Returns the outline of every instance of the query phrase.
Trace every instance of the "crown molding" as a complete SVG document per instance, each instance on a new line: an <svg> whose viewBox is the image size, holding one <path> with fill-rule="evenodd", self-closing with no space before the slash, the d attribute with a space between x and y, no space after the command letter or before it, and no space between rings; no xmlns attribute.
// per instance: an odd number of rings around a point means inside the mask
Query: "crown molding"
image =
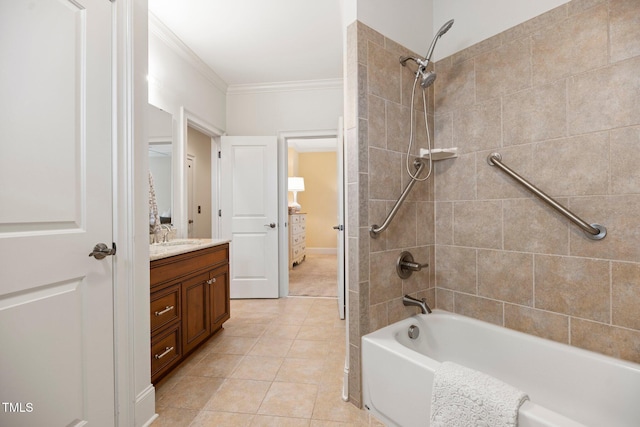
<svg viewBox="0 0 640 427"><path fill-rule="evenodd" d="M300 81L280 82L270 83L248 84L228 85L227 94L244 94L265 93L278 92L320 90L330 90L335 89L342 90L343 86L343 81L342 77L337 79L327 79Z"/></svg>
<svg viewBox="0 0 640 427"><path fill-rule="evenodd" d="M183 42L161 21L156 17L153 13L149 12L149 31L161 40L168 47L191 65L207 79L211 83L223 93L226 93L228 89L228 84L219 76L194 52Z"/></svg>

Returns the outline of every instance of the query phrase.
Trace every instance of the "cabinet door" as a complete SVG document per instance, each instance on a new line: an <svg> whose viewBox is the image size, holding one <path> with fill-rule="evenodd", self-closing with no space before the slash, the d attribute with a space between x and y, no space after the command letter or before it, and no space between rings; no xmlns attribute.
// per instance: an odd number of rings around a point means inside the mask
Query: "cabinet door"
<svg viewBox="0 0 640 427"><path fill-rule="evenodd" d="M224 322L230 318L230 306L228 265L225 265L210 272L210 290L211 328L211 332L214 332L220 328Z"/></svg>
<svg viewBox="0 0 640 427"><path fill-rule="evenodd" d="M208 301L209 301L209 273L202 273L183 282L182 294L183 310L183 345L185 354L195 347L209 336L210 331Z"/></svg>

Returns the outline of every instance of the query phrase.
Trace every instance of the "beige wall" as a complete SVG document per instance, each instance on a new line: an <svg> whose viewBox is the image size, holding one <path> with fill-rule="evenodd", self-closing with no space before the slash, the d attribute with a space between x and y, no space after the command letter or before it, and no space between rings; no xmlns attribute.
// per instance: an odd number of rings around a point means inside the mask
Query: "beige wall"
<svg viewBox="0 0 640 427"><path fill-rule="evenodd" d="M377 241L368 236L368 225L381 221L407 181L400 168L407 130L408 100L413 77L397 63L405 49L358 22L350 26L347 35L347 151L349 268L350 400L360 404L360 336L414 312L400 304L403 292L426 297L432 305L518 330L640 363L640 317L636 315L640 297L640 224L636 215L640 208L640 110L638 106L640 55L640 3L634 0L574 0L438 62L434 97L436 147L459 147L459 158L438 163L434 179L417 187L390 228ZM499 150L507 164L586 219L607 226L609 233L603 241L593 241L485 162L488 154ZM429 258L432 268L410 281L400 281L395 272L395 259L402 248L410 248L419 262Z"/></svg>
<svg viewBox="0 0 640 427"><path fill-rule="evenodd" d="M193 217L194 222L193 227L193 234L189 237L200 238L212 238L211 209L212 205L211 166L211 138L208 136L188 126L188 131L187 154L196 156L196 173L194 177L194 189L195 205ZM201 208L201 213L198 215L197 208L198 204Z"/></svg>
<svg viewBox="0 0 640 427"><path fill-rule="evenodd" d="M322 248L337 249L337 232L332 229L337 220L337 157L335 152L303 152L298 154L298 176L304 177L305 183L305 191L298 194L298 201L302 207L302 212L307 212L306 225L306 249Z"/></svg>

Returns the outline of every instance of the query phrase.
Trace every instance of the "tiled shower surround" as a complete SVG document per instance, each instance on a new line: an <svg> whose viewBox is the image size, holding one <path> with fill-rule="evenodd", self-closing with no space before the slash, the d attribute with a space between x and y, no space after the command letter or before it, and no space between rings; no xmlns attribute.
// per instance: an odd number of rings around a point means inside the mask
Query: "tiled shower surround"
<svg viewBox="0 0 640 427"><path fill-rule="evenodd" d="M640 170L640 0L574 0L435 63L438 77L429 94L429 115L436 147L458 147L459 158L437 162L433 179L418 185L390 228L376 241L367 234L370 224L381 223L407 182L402 162L409 135L409 98L414 76L397 61L407 50L359 22L348 30L347 127L349 218L351 401L360 405L360 336L416 312L401 305L403 293L426 297L431 305L524 332L631 361L640 362ZM502 153L503 162L588 222L606 225L609 234L602 241L588 240L582 231L485 160L492 151ZM395 273L395 261L402 250L410 249L419 263L428 261L431 267L402 282ZM424 130L416 139L419 146L426 147ZM422 112L417 110L418 126L423 128Z"/></svg>

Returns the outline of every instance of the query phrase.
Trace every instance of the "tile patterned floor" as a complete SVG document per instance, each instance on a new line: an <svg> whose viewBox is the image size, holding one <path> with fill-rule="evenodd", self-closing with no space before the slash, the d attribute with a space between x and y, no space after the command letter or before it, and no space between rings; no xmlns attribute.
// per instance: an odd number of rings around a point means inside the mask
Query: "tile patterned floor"
<svg viewBox="0 0 640 427"><path fill-rule="evenodd" d="M224 330L212 338L156 386L156 412L160 415L151 427L207 426L226 427L244 426L345 427L383 426L365 412L342 400L342 380L345 352L345 322L338 319L336 299L290 297L276 300L232 300L231 305L231 319L225 323Z"/></svg>

